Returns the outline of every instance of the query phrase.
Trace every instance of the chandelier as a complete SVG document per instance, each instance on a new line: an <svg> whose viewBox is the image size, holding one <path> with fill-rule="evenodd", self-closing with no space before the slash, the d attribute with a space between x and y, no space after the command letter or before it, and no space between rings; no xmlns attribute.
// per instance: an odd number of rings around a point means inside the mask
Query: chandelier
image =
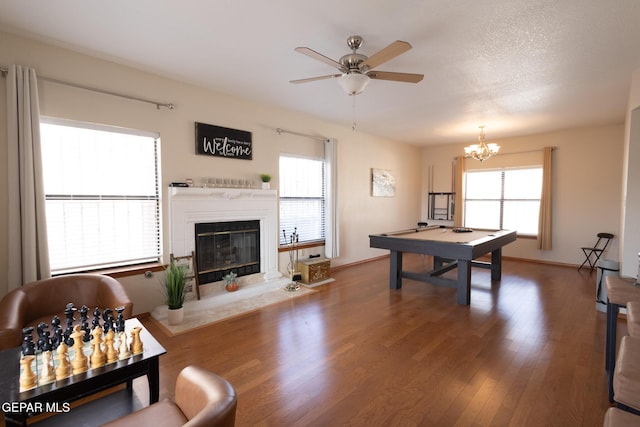
<svg viewBox="0 0 640 427"><path fill-rule="evenodd" d="M478 138L479 144L473 144L464 148L466 157L470 157L474 159L482 162L493 156L497 154L500 148L497 144L493 143L488 144L485 142L484 131L484 126L479 126L480 130L480 134Z"/></svg>

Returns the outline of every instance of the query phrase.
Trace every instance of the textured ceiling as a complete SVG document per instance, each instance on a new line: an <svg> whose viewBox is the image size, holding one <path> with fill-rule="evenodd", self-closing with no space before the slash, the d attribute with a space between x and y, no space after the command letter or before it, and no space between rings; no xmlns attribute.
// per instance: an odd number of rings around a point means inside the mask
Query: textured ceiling
<svg viewBox="0 0 640 427"><path fill-rule="evenodd" d="M357 130L418 145L474 141L480 124L486 126L487 139L536 133L576 127L623 122L632 72L640 67L640 0L492 0L480 1L392 0L325 0L311 3L298 0L135 0L90 1L82 0L35 1L0 0L0 29L35 38L93 55L254 101L276 105L350 127L355 117ZM359 52L369 56L396 40L409 41L414 48L380 66L376 70L425 74L424 81L414 84L373 80L359 96L348 97L334 79L295 85L288 80L332 74L336 69L293 51L297 46L307 46L335 60L348 52L346 37L357 34L366 40Z"/></svg>

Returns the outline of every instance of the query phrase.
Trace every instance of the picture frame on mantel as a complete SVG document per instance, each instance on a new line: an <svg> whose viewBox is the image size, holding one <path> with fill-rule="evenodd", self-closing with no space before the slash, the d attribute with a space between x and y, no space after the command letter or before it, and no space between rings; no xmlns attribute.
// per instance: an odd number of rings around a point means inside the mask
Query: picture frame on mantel
<svg viewBox="0 0 640 427"><path fill-rule="evenodd" d="M240 130L223 127L197 122L195 123L196 155L202 155L247 160L252 160L252 133L247 131Z"/></svg>

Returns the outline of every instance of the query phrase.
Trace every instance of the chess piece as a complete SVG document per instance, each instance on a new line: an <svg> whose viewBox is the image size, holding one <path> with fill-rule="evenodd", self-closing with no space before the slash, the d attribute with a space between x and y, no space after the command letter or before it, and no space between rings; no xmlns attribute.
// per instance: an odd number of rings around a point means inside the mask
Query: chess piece
<svg viewBox="0 0 640 427"><path fill-rule="evenodd" d="M81 324L85 322L88 322L88 313L89 309L86 305L82 305L82 307L78 310L80 314L80 320Z"/></svg>
<svg viewBox="0 0 640 427"><path fill-rule="evenodd" d="M127 344L127 339L126 332L122 331L123 332L119 332L119 343L118 356L119 360L123 360L128 359L131 355L131 353Z"/></svg>
<svg viewBox="0 0 640 427"><path fill-rule="evenodd" d="M140 338L140 334L141 328L140 326L135 326L131 331L131 335L132 339L131 346L130 348L133 355L135 355L139 354L143 352L143 344Z"/></svg>
<svg viewBox="0 0 640 427"><path fill-rule="evenodd" d="M106 333L104 343L105 341L106 363L112 363L118 360L118 353L114 346L115 335L115 331L112 329Z"/></svg>
<svg viewBox="0 0 640 427"><path fill-rule="evenodd" d="M103 312L102 316L103 320L103 330L105 334L110 330L113 329L113 315L112 317L113 310L108 308L106 308Z"/></svg>
<svg viewBox="0 0 640 427"><path fill-rule="evenodd" d="M82 339L83 333L80 328L80 325L75 325L74 329L70 336L73 341L74 356L72 362L71 360L72 372L74 375L82 373L88 371L88 360L87 356L83 352L83 343Z"/></svg>
<svg viewBox="0 0 640 427"><path fill-rule="evenodd" d="M116 332L124 332L125 330L125 321L123 313L125 309L125 307L124 306L120 306L116 308L117 315L116 326Z"/></svg>
<svg viewBox="0 0 640 427"><path fill-rule="evenodd" d="M20 387L20 391L24 391L33 388L37 385L37 379L35 374L32 369L31 365L36 356L33 355L24 356L20 359L21 371L19 381Z"/></svg>
<svg viewBox="0 0 640 427"><path fill-rule="evenodd" d="M93 330L97 327L100 326L100 319L101 311L96 307L93 312L93 319L92 321L91 330Z"/></svg>
<svg viewBox="0 0 640 427"><path fill-rule="evenodd" d="M46 351L47 343L48 340L45 335L45 332L48 327L47 323L41 322L36 327L38 337L37 344L37 350L42 351Z"/></svg>
<svg viewBox="0 0 640 427"><path fill-rule="evenodd" d="M88 314L89 308L85 305L83 305L79 311L81 316L80 320L81 328L84 331L83 342L89 342L91 338L91 334L88 321Z"/></svg>
<svg viewBox="0 0 640 427"><path fill-rule="evenodd" d="M61 328L57 328L54 333L54 337L52 339L52 349L57 349L60 345L60 344L64 343L63 335L63 331Z"/></svg>
<svg viewBox="0 0 640 427"><path fill-rule="evenodd" d="M100 367L105 365L106 360L106 356L102 348L102 335L103 333L102 328L98 327L93 330L93 340L91 341L92 351L90 358L90 365L92 369Z"/></svg>
<svg viewBox="0 0 640 427"><path fill-rule="evenodd" d="M72 303L67 303L64 313L65 315L65 323L66 327L63 336L65 342L68 346L72 345L69 339L74 330L73 327L73 323L75 319L74 316L76 309Z"/></svg>
<svg viewBox="0 0 640 427"><path fill-rule="evenodd" d="M110 329L116 331L116 320L112 313L110 313L108 318L109 326Z"/></svg>
<svg viewBox="0 0 640 427"><path fill-rule="evenodd" d="M61 322L59 317L56 314L51 321L52 332L51 345L51 350L56 349L59 345L62 339L62 335L63 331L61 327Z"/></svg>
<svg viewBox="0 0 640 427"><path fill-rule="evenodd" d="M56 351L56 358L58 361L58 365L55 370L55 376L56 380L60 380L69 377L71 374L71 366L69 362L68 350L68 346L63 342L61 342Z"/></svg>
<svg viewBox="0 0 640 427"><path fill-rule="evenodd" d="M35 355L35 344L33 341L33 337L32 333L34 329L33 327L29 327L22 329L23 338L22 345L22 355L24 356L31 355Z"/></svg>
<svg viewBox="0 0 640 427"><path fill-rule="evenodd" d="M42 353L42 362L38 382L39 386L53 382L55 379L55 373L53 368L52 351L48 350Z"/></svg>
<svg viewBox="0 0 640 427"><path fill-rule="evenodd" d="M50 336L50 332L45 328L43 331L43 345L42 350L43 352L50 351L53 349L52 344L52 340Z"/></svg>

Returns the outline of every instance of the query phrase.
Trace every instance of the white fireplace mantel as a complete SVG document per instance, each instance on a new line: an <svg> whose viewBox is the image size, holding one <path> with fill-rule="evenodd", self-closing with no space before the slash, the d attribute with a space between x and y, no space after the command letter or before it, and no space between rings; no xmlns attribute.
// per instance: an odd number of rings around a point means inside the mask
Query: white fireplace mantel
<svg viewBox="0 0 640 427"><path fill-rule="evenodd" d="M258 220L260 224L260 270L264 275L264 280L270 280L282 276L278 269L278 240L279 236L278 213L278 202L276 190L229 188L170 187L169 194L170 250L175 256L183 256L191 253L195 248L195 224L199 223L233 221Z"/></svg>

